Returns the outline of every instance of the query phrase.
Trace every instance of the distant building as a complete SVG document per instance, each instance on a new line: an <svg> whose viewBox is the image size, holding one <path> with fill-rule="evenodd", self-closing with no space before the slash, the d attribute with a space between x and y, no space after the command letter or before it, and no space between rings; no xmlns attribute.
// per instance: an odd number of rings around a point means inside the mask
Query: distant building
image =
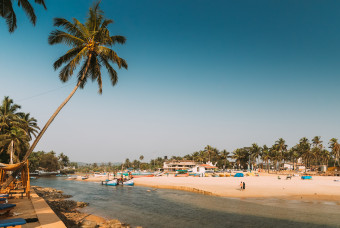
<svg viewBox="0 0 340 228"><path fill-rule="evenodd" d="M209 164L209 162L206 164L198 164L192 169L193 173L205 174L207 170L208 171L213 171L218 168L215 166L210 162Z"/></svg>
<svg viewBox="0 0 340 228"><path fill-rule="evenodd" d="M178 170L188 170L193 168L197 163L195 161L189 160L172 160L164 162L163 167L164 171L167 172L174 172Z"/></svg>

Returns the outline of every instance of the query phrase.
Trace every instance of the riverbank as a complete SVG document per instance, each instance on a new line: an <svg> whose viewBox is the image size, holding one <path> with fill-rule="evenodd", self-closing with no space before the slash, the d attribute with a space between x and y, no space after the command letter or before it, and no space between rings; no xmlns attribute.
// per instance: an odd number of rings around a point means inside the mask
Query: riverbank
<svg viewBox="0 0 340 228"><path fill-rule="evenodd" d="M313 176L313 180L303 180L299 177L293 177L287 180L285 176L281 176L279 180L277 175L257 176L242 177L206 177L202 178L198 177L154 177L150 178L146 177L142 178L134 178L135 185L145 186L155 188L162 188L182 190L195 192L208 195L236 198L275 198L298 199L309 199L327 201L337 201L340 205L340 182L334 181L340 179L339 177L335 177ZM246 189L243 191L240 190L240 183L241 181L246 183Z"/></svg>
<svg viewBox="0 0 340 228"><path fill-rule="evenodd" d="M73 200L69 200L70 195L64 195L62 191L51 188L46 188L35 186L33 188L38 196L44 198L44 199L54 212L63 222L67 227L78 228L78 227L95 228L93 227L107 228L111 227L118 228L129 228L130 226L122 223L116 219L110 220L94 215L80 212L78 209L88 206L88 204L84 202L77 202Z"/></svg>

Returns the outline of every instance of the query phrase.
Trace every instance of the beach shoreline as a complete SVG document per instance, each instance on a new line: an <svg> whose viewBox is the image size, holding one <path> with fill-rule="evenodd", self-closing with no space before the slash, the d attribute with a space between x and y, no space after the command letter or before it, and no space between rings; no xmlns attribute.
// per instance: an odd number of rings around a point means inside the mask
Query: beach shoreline
<svg viewBox="0 0 340 228"><path fill-rule="evenodd" d="M274 174L270 174L266 173L259 176L231 177L176 177L172 176L150 177L144 177L134 178L134 182L136 186L150 187L156 189L170 189L193 192L200 194L224 197L244 199L249 198L278 198L292 200L304 200L327 201L335 201L340 204L340 181L336 182L333 180L340 180L340 177L334 176L313 176L311 180L301 180L301 177L297 176L287 180L286 175ZM77 179L78 181L103 182L107 177L90 177L85 180ZM244 191L240 191L240 183L241 181L246 183L246 188ZM279 175L281 179L277 179Z"/></svg>
<svg viewBox="0 0 340 228"><path fill-rule="evenodd" d="M129 228L130 226L123 223L116 219L107 219L97 215L80 212L79 209L88 206L88 204L84 202L79 202L72 200L68 199L73 196L63 194L63 191L48 187L32 186L37 195L45 200L52 210L67 227L97 227L106 228L110 227L123 228Z"/></svg>

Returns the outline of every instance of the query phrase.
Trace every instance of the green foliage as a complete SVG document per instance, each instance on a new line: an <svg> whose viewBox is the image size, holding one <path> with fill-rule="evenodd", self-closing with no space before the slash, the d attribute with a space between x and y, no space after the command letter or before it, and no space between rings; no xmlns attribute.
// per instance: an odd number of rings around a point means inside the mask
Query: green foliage
<svg viewBox="0 0 340 228"><path fill-rule="evenodd" d="M29 157L29 167L31 171L40 170L52 171L56 171L62 168L62 169L68 166L73 167L77 167L77 163L71 163L70 164L69 159L66 155L62 153L58 156L55 155L57 154L53 151L47 152L41 151L37 151L39 152L32 152Z"/></svg>
<svg viewBox="0 0 340 228"><path fill-rule="evenodd" d="M32 24L35 25L36 21L36 16L34 10L32 6L28 0L20 0L16 1L10 0L1 0L0 3L0 17L4 18L5 19L8 26L9 33L10 32L14 32L14 31L17 27L17 20L16 15L13 8L13 2L17 2L17 5L23 9ZM44 0L35 0L36 5L37 4L41 4L46 10L46 6Z"/></svg>
<svg viewBox="0 0 340 228"><path fill-rule="evenodd" d="M54 18L54 26L59 27L64 29L64 31L58 29L50 33L48 40L49 44L53 45L62 43L67 45L72 48L69 50L54 63L54 68L55 70L63 66L59 74L60 81L67 82L73 74L79 64L81 65L78 75L78 85L83 88L88 80L97 81L100 95L102 92L102 86L101 67L104 66L107 70L110 79L113 86L117 83L118 79L117 73L111 64L116 64L120 68L128 68L127 62L122 58L119 57L110 47L116 44L125 44L126 38L118 35L114 36L111 36L107 26L114 21L104 18L103 12L99 7L99 2L89 9L89 13L85 23L83 24L73 17L73 23L63 18Z"/></svg>
<svg viewBox="0 0 340 228"><path fill-rule="evenodd" d="M0 106L0 155L1 162L7 163L12 162L19 162L22 160L23 156L29 147L29 141L32 140L32 135L35 136L39 129L36 119L30 116L30 114L28 113L19 112L21 106L14 103L14 101L7 96L5 96ZM3 153L8 153L10 156L4 156ZM11 156L13 159L10 161Z"/></svg>

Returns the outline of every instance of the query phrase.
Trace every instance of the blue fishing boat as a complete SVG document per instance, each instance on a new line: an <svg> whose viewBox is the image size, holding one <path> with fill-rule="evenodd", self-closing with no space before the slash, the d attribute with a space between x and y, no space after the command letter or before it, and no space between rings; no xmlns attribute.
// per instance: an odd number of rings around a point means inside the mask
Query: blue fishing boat
<svg viewBox="0 0 340 228"><path fill-rule="evenodd" d="M306 180L306 179L311 180L312 178L312 176L301 176L301 179Z"/></svg>
<svg viewBox="0 0 340 228"><path fill-rule="evenodd" d="M107 180L102 182L103 185L112 186L117 186L118 182L117 184L117 180Z"/></svg>
<svg viewBox="0 0 340 228"><path fill-rule="evenodd" d="M134 186L134 181L132 180L127 180L129 181L125 181L124 180L123 185L131 186Z"/></svg>

